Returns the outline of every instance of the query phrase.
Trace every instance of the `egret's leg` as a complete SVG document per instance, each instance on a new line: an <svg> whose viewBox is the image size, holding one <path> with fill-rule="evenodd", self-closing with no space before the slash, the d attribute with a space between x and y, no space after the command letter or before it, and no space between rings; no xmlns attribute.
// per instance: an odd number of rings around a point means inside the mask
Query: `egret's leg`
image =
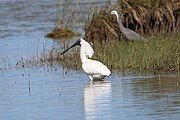
<svg viewBox="0 0 180 120"><path fill-rule="evenodd" d="M93 79L92 76L89 75L90 80L92 83Z"/></svg>

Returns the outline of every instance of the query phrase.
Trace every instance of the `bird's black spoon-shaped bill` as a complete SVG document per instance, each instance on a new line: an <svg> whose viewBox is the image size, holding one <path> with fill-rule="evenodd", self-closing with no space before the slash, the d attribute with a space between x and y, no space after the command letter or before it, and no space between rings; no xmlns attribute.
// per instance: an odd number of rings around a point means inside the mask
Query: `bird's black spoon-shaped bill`
<svg viewBox="0 0 180 120"><path fill-rule="evenodd" d="M70 49L75 46L77 45L74 44L68 48L61 53L61 55L62 55Z"/></svg>
<svg viewBox="0 0 180 120"><path fill-rule="evenodd" d="M61 54L62 55L70 49L77 45L80 45L80 40L77 40L75 43L68 48L64 50Z"/></svg>

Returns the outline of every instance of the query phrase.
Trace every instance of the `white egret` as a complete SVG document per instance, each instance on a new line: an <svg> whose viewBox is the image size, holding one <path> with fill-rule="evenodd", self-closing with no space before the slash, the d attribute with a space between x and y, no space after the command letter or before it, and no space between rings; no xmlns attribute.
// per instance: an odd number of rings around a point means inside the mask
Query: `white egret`
<svg viewBox="0 0 180 120"><path fill-rule="evenodd" d="M82 64L82 67L84 71L89 77L91 81L96 80L101 80L105 78L105 77L110 75L111 73L111 72L104 64L99 61L93 60L88 58L91 58L93 56L94 52L93 48L91 46L88 42L83 39L80 39L76 41L73 45L68 48L63 52L62 51L61 55L68 51L71 48L77 45L81 46L80 51L80 56Z"/></svg>

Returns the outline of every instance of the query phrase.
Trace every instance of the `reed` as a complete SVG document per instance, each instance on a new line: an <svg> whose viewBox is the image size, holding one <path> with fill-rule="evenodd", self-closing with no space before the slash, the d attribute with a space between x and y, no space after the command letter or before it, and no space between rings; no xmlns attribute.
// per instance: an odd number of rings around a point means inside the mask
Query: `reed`
<svg viewBox="0 0 180 120"><path fill-rule="evenodd" d="M118 28L117 20L110 13L111 10L117 10L119 14L121 14L123 19L122 21L124 26L133 30L142 35L146 37L153 36L160 36L163 34L169 34L179 32L180 28L180 19L179 11L180 13L179 5L180 7L180 2L176 0L166 0L168 1L160 0L119 0L117 4L113 5L109 4L107 8L106 3L98 13L94 13L94 16L90 23L85 26L86 30L85 35L85 39L89 41L94 42L94 40L103 41L122 40L122 37L121 32ZM102 9L105 8L107 9Z"/></svg>
<svg viewBox="0 0 180 120"><path fill-rule="evenodd" d="M120 70L127 69L148 70L156 70L169 71L180 70L180 35L175 35L173 36L165 36L152 38L147 42L131 42L129 43L124 41L118 42L114 42L103 45L96 43L94 48L96 52L96 59L100 59L101 60L109 66L110 66L114 69L122 69Z"/></svg>
<svg viewBox="0 0 180 120"><path fill-rule="evenodd" d="M115 6L107 7L106 5L103 7L108 9L102 9L97 13L95 12L93 17L92 17L91 21L86 22L85 26L85 34L84 38L88 41L90 41L94 43L93 47L95 51L94 59L100 60L110 68L114 70L126 70L124 69L142 71L146 70L167 71L180 71L180 35L172 32L179 29L176 18L174 12L179 4L176 0L167 0L167 3L161 0L154 0L150 1L142 0L136 0L132 1L128 0L121 0ZM52 66L57 64L65 68L73 69L77 69L81 68L81 64L79 54L79 50L74 49L67 53L63 56L61 56L61 50L50 51L46 55L42 55L39 59L36 60L19 62L21 67L21 64L26 65L31 64L36 66L39 65L48 65ZM140 42L136 41L132 42L126 42L121 35L115 18L110 15L110 10L115 9L115 8L119 10L123 13L124 17L124 25L142 34L148 34L148 36L151 36L147 42Z"/></svg>
<svg viewBox="0 0 180 120"><path fill-rule="evenodd" d="M95 59L101 61L106 65L112 70L118 70L125 71L123 70L138 71L175 71L179 72L180 70L180 35L178 34L172 34L168 36L152 37L151 37L149 41L145 42L134 41L134 42L119 41L105 42L95 41L93 45L93 50L94 48L95 53L92 59ZM62 67L63 68L68 69L72 69L77 70L81 69L81 62L79 52L79 47L69 50L66 54L62 55L61 56L62 49L54 49L44 54L37 59L37 57L34 57L34 59L28 60L21 59L21 60L17 62L16 67L29 67L48 66L52 67L57 65Z"/></svg>
<svg viewBox="0 0 180 120"><path fill-rule="evenodd" d="M95 51L95 54L93 58L101 61L105 64L110 68L114 70L135 70L142 71L146 70L157 71L180 71L180 35L170 35L172 36L167 36L155 37L151 38L148 42L127 42L123 41L117 42L106 42L102 43L97 41L95 42L93 47ZM76 50L74 52L68 53L64 56L59 56L57 60L59 60L59 63L63 66L69 68L81 68L81 64L78 53Z"/></svg>
<svg viewBox="0 0 180 120"><path fill-rule="evenodd" d="M178 13L179 5L180 7L180 2L176 0L165 0L167 1L161 0L132 0L134 1L128 0L119 0L117 4L121 9L122 13L124 14L124 18L126 22L127 27L131 25L132 27L132 24L136 31L137 29L138 31L139 28L140 32L144 32L150 34L159 34L173 32L177 30L180 26L176 24L178 20L177 16L176 18L176 13Z"/></svg>

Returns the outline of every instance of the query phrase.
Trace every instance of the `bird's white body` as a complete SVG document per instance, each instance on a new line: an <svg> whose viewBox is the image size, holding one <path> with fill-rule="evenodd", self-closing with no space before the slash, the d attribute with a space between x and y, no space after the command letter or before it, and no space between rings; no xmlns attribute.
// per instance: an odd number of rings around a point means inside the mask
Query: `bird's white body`
<svg viewBox="0 0 180 120"><path fill-rule="evenodd" d="M82 67L85 73L89 75L89 77L91 80L100 79L104 79L105 77L110 75L111 73L110 71L105 65L98 61L94 60L88 59L86 62L82 63Z"/></svg>
<svg viewBox="0 0 180 120"><path fill-rule="evenodd" d="M89 77L91 80L95 80L99 79L100 80L105 78L105 77L110 75L111 73L111 72L104 64L99 61L93 60L88 58L91 58L93 56L94 52L94 51L90 44L83 39L81 39L80 46L81 44L80 52L80 56L82 63L82 67L84 71Z"/></svg>

